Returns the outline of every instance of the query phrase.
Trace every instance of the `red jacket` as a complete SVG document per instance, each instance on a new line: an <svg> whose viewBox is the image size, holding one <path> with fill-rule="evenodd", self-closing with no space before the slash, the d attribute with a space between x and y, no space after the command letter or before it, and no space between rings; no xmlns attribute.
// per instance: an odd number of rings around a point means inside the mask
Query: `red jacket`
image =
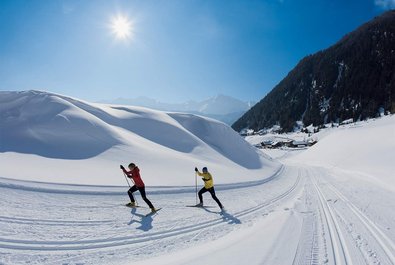
<svg viewBox="0 0 395 265"><path fill-rule="evenodd" d="M140 188L144 187L145 185L141 178L139 171L139 169L137 166L132 169L134 170L129 171L125 171L127 170L123 169L124 173L128 175L128 176L132 178L136 186Z"/></svg>

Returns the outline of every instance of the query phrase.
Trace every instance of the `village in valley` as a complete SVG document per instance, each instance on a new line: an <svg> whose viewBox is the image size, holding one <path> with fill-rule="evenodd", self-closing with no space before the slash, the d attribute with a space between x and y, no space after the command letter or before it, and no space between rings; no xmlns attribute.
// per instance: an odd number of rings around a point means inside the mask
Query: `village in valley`
<svg viewBox="0 0 395 265"><path fill-rule="evenodd" d="M311 126L304 127L301 122L299 128L295 128L294 132L286 133L282 133L280 126L276 125L268 129L264 129L257 131L246 129L239 134L242 136L250 143L258 149L271 149L294 150L306 149L314 145L324 136L334 129L346 129L358 127L363 123L369 122L371 120L359 121L354 122L354 119L348 119L338 123L331 123L319 126L309 125ZM380 117L384 117L385 113L380 113Z"/></svg>

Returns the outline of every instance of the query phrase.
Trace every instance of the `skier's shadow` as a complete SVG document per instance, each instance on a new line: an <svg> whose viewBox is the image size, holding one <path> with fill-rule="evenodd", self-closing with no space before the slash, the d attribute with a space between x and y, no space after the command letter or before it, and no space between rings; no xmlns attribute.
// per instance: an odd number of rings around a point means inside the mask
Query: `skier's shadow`
<svg viewBox="0 0 395 265"><path fill-rule="evenodd" d="M137 213L137 212L136 208L132 208L131 213L132 216L130 222L127 224L130 225L134 223L140 223L140 226L139 226L135 228L145 232L150 230L154 227L152 225L153 219L151 215L145 216L147 215ZM136 220L135 217L140 217L140 220Z"/></svg>
<svg viewBox="0 0 395 265"><path fill-rule="evenodd" d="M229 213L224 210L222 210L219 214L220 214L224 222L228 223L229 224L241 224L241 220ZM219 213L215 211L212 211L204 207L203 208L204 210L210 213L214 213L218 214Z"/></svg>

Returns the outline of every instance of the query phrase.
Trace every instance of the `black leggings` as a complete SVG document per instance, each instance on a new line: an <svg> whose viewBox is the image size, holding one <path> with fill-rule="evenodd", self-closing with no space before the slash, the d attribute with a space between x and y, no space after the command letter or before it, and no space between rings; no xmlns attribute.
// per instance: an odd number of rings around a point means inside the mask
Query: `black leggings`
<svg viewBox="0 0 395 265"><path fill-rule="evenodd" d="M203 204L203 198L202 194L208 191L211 195L214 200L216 201L220 208L222 208L222 205L218 198L216 196L215 192L214 187L212 187L208 189L204 187L198 192L199 199L201 204L202 202Z"/></svg>
<svg viewBox="0 0 395 265"><path fill-rule="evenodd" d="M133 196L133 192L139 190L140 193L143 199L148 205L150 208L154 208L154 207L151 202L147 199L145 191L145 187L138 187L135 185L128 190L128 194L130 198L131 202L135 202L135 200Z"/></svg>

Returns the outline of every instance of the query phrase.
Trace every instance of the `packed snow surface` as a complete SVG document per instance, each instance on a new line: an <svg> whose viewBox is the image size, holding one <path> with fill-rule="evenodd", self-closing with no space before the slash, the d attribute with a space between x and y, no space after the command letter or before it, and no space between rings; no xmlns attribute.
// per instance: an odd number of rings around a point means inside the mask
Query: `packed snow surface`
<svg viewBox="0 0 395 265"><path fill-rule="evenodd" d="M334 131L321 139L320 144L312 147L295 158L296 161L305 162L314 165L325 167L329 169L334 168L346 171L357 177L357 176L366 181L370 181L377 185L382 185L383 188L388 188L395 192L395 157L394 153L395 147L395 116L389 116L374 120L364 121L344 126L334 129L326 129Z"/></svg>
<svg viewBox="0 0 395 265"><path fill-rule="evenodd" d="M395 198L392 174L395 170L394 155L394 116L384 117L380 119L328 130L319 135L319 142L311 149L294 151L285 150L265 151L276 156L278 161L272 161L248 146L220 123L184 114L156 112L124 106L93 105L53 95L55 104L64 100L72 104L60 113L73 123L79 119L78 125L90 130L91 126L98 128L96 136L111 134L109 142L92 150L81 150L80 157L53 157L60 153L50 149L52 143L64 146L51 132L55 129L35 115L28 116L36 111L46 113L44 107L23 112L21 106L28 106L26 99L31 91L25 97L14 101L6 100L1 104L2 130L7 126L14 126L15 134L5 131L4 139L37 139L36 143L14 150L18 144L17 140L1 147L2 170L0 178L0 264L167 264L171 265L192 264L257 264L281 265L294 264L382 264L395 265ZM101 163L117 168L116 158L110 163L108 153L126 155L134 148L139 150L144 172L150 167L146 155L153 156L154 161L166 160L169 167L176 166L178 171L190 174L190 167L198 163L207 164L209 159L216 184L223 170L222 163L227 163L233 171L244 170L247 175L239 175L237 182L225 181L215 186L217 195L227 210L221 211L207 192L203 195L205 208L185 207L196 203L194 185L179 185L179 175L174 176L174 169L161 171L161 178L167 178L175 185L171 187L147 186L147 196L160 211L145 217L149 210L137 192L136 197L140 207L131 209L123 205L128 199L126 194L127 186L101 186L66 184L59 182L71 182L69 177L86 168L78 168L78 162L88 162L91 167L105 168ZM49 180L51 176L57 179L49 183L27 181L19 171L33 172L37 180ZM56 165L59 170L73 173L59 177L46 169L46 165ZM169 136L152 133L157 128L170 131L181 141L175 141ZM64 130L54 131L66 135L78 133L61 123L57 124ZM124 120L132 120L141 125L137 130ZM244 156L232 151L232 147L246 151ZM155 126L150 127L147 116L157 121ZM93 178L97 172L89 171L89 176L84 175L79 177ZM46 132L46 137L40 139L38 132ZM40 141L49 144L42 150L35 150L42 148ZM270 170L259 170L259 163ZM69 145L76 144L68 135ZM33 166L40 161L41 170ZM147 127L154 129L144 134ZM176 156L181 164L173 162ZM23 119L30 125L24 127ZM204 184L198 179L199 188ZM94 140L87 135L88 142ZM155 183L160 180L156 174Z"/></svg>

